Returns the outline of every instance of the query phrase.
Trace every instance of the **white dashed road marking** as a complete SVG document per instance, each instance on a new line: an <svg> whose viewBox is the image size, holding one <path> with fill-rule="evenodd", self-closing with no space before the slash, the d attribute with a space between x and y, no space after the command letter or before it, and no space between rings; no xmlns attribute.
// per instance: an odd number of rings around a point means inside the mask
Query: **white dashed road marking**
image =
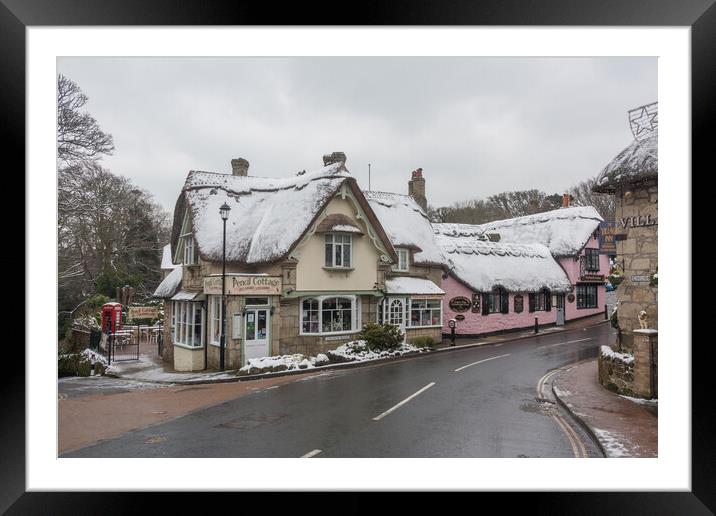
<svg viewBox="0 0 716 516"><path fill-rule="evenodd" d="M485 362L499 358L510 356L510 354L506 354L498 356L497 356L478 361L461 367L454 370L454 372L457 372L469 367Z"/></svg>
<svg viewBox="0 0 716 516"><path fill-rule="evenodd" d="M391 408L379 415L373 418L374 421L377 421L381 419L394 411L401 406L428 389L434 385L435 385L435 381L430 383L418 391Z"/></svg>
<svg viewBox="0 0 716 516"><path fill-rule="evenodd" d="M319 454L323 451L319 449L315 449L301 457L302 458L309 458Z"/></svg>

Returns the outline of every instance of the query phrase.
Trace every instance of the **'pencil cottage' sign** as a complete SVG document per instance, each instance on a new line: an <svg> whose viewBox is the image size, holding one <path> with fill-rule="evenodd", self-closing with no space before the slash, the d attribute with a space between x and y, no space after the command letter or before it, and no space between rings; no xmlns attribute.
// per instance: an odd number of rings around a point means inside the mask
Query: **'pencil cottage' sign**
<svg viewBox="0 0 716 516"><path fill-rule="evenodd" d="M226 274L226 295L280 295L282 286L281 277L276 276L254 275L234 275ZM210 276L204 278L204 293L212 295L221 295L222 291L222 275Z"/></svg>

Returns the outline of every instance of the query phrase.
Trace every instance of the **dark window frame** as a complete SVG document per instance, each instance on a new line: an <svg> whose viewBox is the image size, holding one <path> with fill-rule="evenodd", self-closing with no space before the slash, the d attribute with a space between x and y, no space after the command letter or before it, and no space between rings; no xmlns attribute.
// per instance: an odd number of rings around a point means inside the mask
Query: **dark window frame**
<svg viewBox="0 0 716 516"><path fill-rule="evenodd" d="M585 258L585 270L588 272L597 272L600 270L599 257L600 259L599 249L586 248L584 256Z"/></svg>
<svg viewBox="0 0 716 516"><path fill-rule="evenodd" d="M591 309L598 308L598 284L586 284L577 284L576 289L576 295L577 309Z"/></svg>

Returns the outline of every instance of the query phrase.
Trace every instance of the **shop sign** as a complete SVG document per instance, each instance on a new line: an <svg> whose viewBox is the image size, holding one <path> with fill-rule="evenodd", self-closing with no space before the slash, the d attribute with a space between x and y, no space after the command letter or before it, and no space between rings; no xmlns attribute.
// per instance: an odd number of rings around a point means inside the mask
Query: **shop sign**
<svg viewBox="0 0 716 516"><path fill-rule="evenodd" d="M575 295L573 293L569 293L567 296L567 301L571 303L573 303L575 300Z"/></svg>
<svg viewBox="0 0 716 516"><path fill-rule="evenodd" d="M461 321L465 320L465 316L462 314L457 314L455 317L455 318L457 321Z"/></svg>
<svg viewBox="0 0 716 516"><path fill-rule="evenodd" d="M652 218L651 214L647 214L646 216L640 215L629 217L625 217L620 219L620 223L622 228L626 229L628 227L641 227L657 225L657 218L655 217Z"/></svg>
<svg viewBox="0 0 716 516"><path fill-rule="evenodd" d="M128 319L132 320L141 319L154 319L158 317L158 307L152 306L133 306L128 308Z"/></svg>
<svg viewBox="0 0 716 516"><path fill-rule="evenodd" d="M461 296L450 299L449 304L450 309L455 312L464 312L470 309L472 305L471 301L468 298Z"/></svg>
<svg viewBox="0 0 716 516"><path fill-rule="evenodd" d="M632 282L650 282L651 277L647 274L648 275L634 275L630 276L631 283Z"/></svg>
<svg viewBox="0 0 716 516"><path fill-rule="evenodd" d="M605 278L604 275L600 274L593 274L585 273L580 277L580 281L591 282L603 282Z"/></svg>
<svg viewBox="0 0 716 516"><path fill-rule="evenodd" d="M599 239L599 248L600 254L616 255L616 243L615 245L616 226L614 221L604 221L600 223Z"/></svg>
<svg viewBox="0 0 716 516"><path fill-rule="evenodd" d="M522 295L515 295L514 298L514 311L515 313L519 313L523 312L524 308L524 299Z"/></svg>
<svg viewBox="0 0 716 516"><path fill-rule="evenodd" d="M230 275L226 274L226 295L280 295L282 287L281 276L249 275ZM222 291L222 275L210 276L204 278L204 294L221 295Z"/></svg>

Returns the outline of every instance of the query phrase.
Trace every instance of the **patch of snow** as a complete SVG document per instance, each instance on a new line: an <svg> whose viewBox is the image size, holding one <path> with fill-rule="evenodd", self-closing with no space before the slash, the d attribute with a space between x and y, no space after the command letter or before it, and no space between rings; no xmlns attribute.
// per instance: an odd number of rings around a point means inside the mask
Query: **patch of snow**
<svg viewBox="0 0 716 516"><path fill-rule="evenodd" d="M301 354L296 354L292 355L285 355L265 357L249 359L247 364L239 370L239 374L257 374L287 370L308 369L315 368L318 357L306 357ZM327 360L329 359L323 355Z"/></svg>
<svg viewBox="0 0 716 516"><path fill-rule="evenodd" d="M592 429L607 453L608 457L615 458L632 456L631 455L626 445L630 444L623 436L600 429L596 428Z"/></svg>
<svg viewBox="0 0 716 516"><path fill-rule="evenodd" d="M644 180L658 177L658 130L656 130L643 140L635 140L618 154L600 173L597 178L593 190L597 192L612 192L618 185L638 182Z"/></svg>
<svg viewBox="0 0 716 516"><path fill-rule="evenodd" d="M615 351L610 347L606 345L602 345L600 349L600 354L609 358L613 359L618 360L626 364L632 364L634 361L634 356L630 354L620 353Z"/></svg>
<svg viewBox="0 0 716 516"><path fill-rule="evenodd" d="M619 396L632 402L642 405L653 406L657 406L658 404L658 399L650 399L636 398L620 394Z"/></svg>
<svg viewBox="0 0 716 516"><path fill-rule="evenodd" d="M339 224L335 224L331 229L332 231L341 232L358 233L362 233L362 231L358 227L351 225Z"/></svg>
<svg viewBox="0 0 716 516"><path fill-rule="evenodd" d="M163 270L168 270L173 269L181 265L179 264L174 264L172 260L171 248L171 244L166 244L163 248L161 266L159 267Z"/></svg>
<svg viewBox="0 0 716 516"><path fill-rule="evenodd" d="M424 352L424 349L415 347L411 344L404 342L400 347L393 351L372 351L367 348L365 340L356 340L345 343L335 349L329 351L328 354L342 358L345 361L364 361L375 360L392 356L399 356L409 353Z"/></svg>
<svg viewBox="0 0 716 516"><path fill-rule="evenodd" d="M437 285L433 282L427 279L411 277L396 277L385 280L385 292L389 294L421 294L425 295L432 294L444 294L444 291Z"/></svg>
<svg viewBox="0 0 716 516"><path fill-rule="evenodd" d="M86 347L81 353L82 356L90 361L91 364L93 365L99 362L100 363L105 366L107 365L107 361L106 357L95 351Z"/></svg>
<svg viewBox="0 0 716 516"><path fill-rule="evenodd" d="M565 397L570 396L573 394L569 391L567 390L562 390L558 388L555 385L554 389L555 393L560 397ZM570 404L567 405L571 406Z"/></svg>

